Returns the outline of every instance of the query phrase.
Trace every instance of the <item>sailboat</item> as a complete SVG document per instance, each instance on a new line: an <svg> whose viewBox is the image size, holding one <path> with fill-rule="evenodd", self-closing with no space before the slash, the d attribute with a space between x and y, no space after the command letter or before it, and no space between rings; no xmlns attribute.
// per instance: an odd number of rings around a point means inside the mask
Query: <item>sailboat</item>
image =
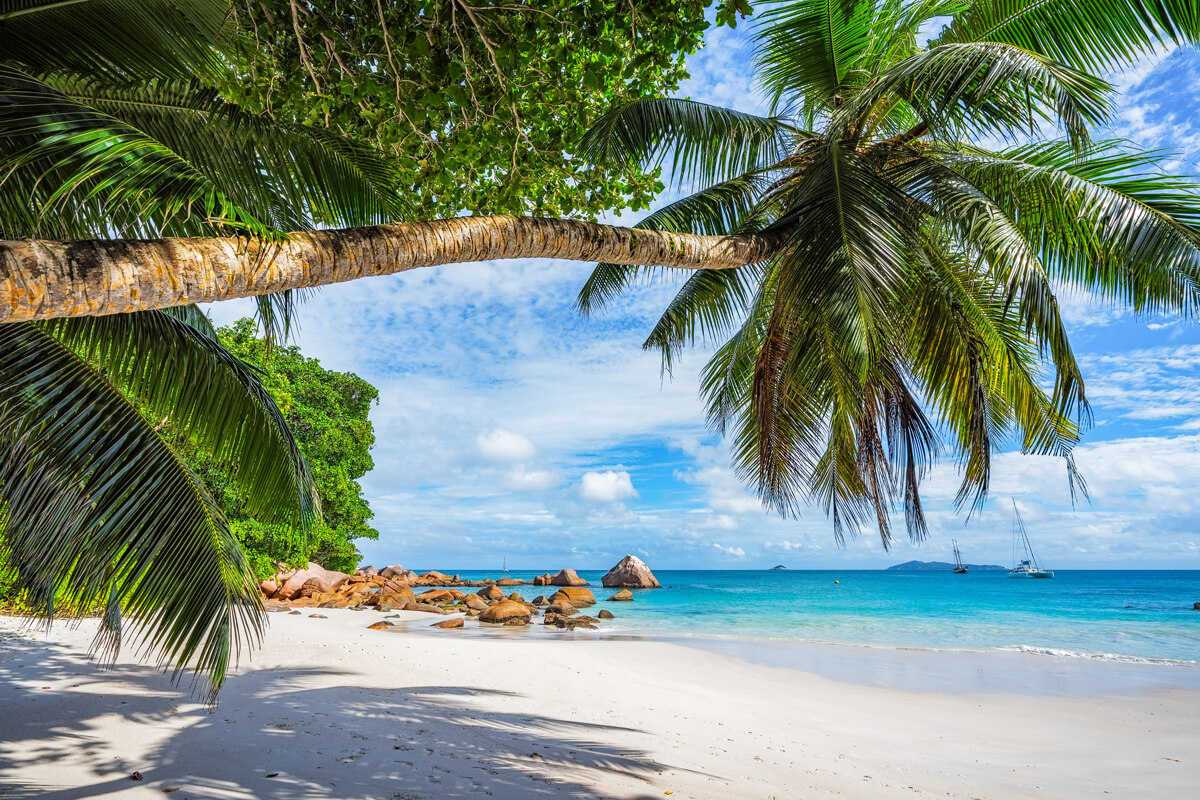
<svg viewBox="0 0 1200 800"><path fill-rule="evenodd" d="M952 540L955 562L953 568L953 572L957 574L966 574L968 571L968 567L963 559L956 540Z"/></svg>
<svg viewBox="0 0 1200 800"><path fill-rule="evenodd" d="M1013 561L1018 564L1009 571L1009 576L1019 578L1054 578L1054 572L1042 568L1038 561L1031 544L1026 530L1013 499L1014 520L1013 535ZM1017 555L1019 550L1018 541L1020 541L1026 558L1017 562Z"/></svg>
<svg viewBox="0 0 1200 800"><path fill-rule="evenodd" d="M506 565L506 556L503 560L502 572L506 572L505 573L509 572Z"/></svg>

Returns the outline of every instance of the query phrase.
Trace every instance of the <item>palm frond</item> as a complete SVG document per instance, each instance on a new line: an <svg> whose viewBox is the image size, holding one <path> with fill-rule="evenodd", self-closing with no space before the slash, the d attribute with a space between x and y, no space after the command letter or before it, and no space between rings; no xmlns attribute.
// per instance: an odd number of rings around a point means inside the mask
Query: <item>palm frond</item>
<svg viewBox="0 0 1200 800"><path fill-rule="evenodd" d="M1019 306L1026 329L1033 332L1038 346L1049 353L1055 368L1055 396L1064 414L1079 413L1086 417L1089 412L1085 396L1082 372L1074 356L1049 273L1031 242L1011 215L988 194L957 172L946 168L935 159L915 159L896 173L915 196L925 198L936 210L946 227L954 229L960 247L988 267L987 281L1003 289L1009 301Z"/></svg>
<svg viewBox="0 0 1200 800"><path fill-rule="evenodd" d="M996 153L977 148L934 155L988 193L1015 220L1023 235L1041 249L1045 263L1064 279L1139 310L1195 316L1200 310L1200 185L1189 178L1165 174L1157 166L1160 153L1132 151L1116 142L1098 142L1080 153L1063 142L1040 142Z"/></svg>
<svg viewBox="0 0 1200 800"><path fill-rule="evenodd" d="M760 203L758 195L764 181L762 173L750 173L714 185L669 204L638 221L636 227L641 229L686 232L709 235L718 235L762 229L774 220L773 209ZM580 291L575 303L577 309L586 316L594 313L620 294L640 277L660 273L660 268L602 263L597 265Z"/></svg>
<svg viewBox="0 0 1200 800"><path fill-rule="evenodd" d="M669 304L643 344L643 349L660 351L662 358L662 371L670 372L683 347L693 344L698 335L712 340L725 335L744 320L757 283L761 280L762 267L748 266L739 269L717 270L698 270L689 277Z"/></svg>
<svg viewBox="0 0 1200 800"><path fill-rule="evenodd" d="M40 329L84 358L108 380L132 394L157 423L181 432L228 468L244 493L247 513L266 522L285 522L303 526L319 513L319 498L306 464L281 412L260 382L257 369L230 354L215 339L167 312L151 311L131 314L58 319L40 324Z"/></svg>
<svg viewBox="0 0 1200 800"><path fill-rule="evenodd" d="M0 65L0 91L11 100L0 107L0 207L4 235L13 238L48 235L60 237L200 235L239 230L264 237L331 224L365 225L403 216L395 174L379 154L321 129L282 123L246 113L195 81L121 82L56 74L39 77Z"/></svg>
<svg viewBox="0 0 1200 800"><path fill-rule="evenodd" d="M975 0L944 30L937 43L998 42L1009 43L1075 67L1097 73L1133 64L1143 55L1170 42L1176 45L1200 42L1200 7L1192 0L1040 0L1034 3L1023 0Z"/></svg>
<svg viewBox="0 0 1200 800"><path fill-rule="evenodd" d="M953 434L961 459L964 476L957 497L958 506L978 510L988 496L992 451L1012 436L1023 452L1063 457L1072 489L1083 486L1074 467L1073 450L1081 431L1071 417L1072 405L1066 397L1049 397L1042 387L1047 378L1036 342L1028 337L1023 311L1011 301L1003 286L987 279L988 265L974 263L936 238L930 238L922 255L922 269L913 273L913 284L902 305L911 362L941 420Z"/></svg>
<svg viewBox="0 0 1200 800"><path fill-rule="evenodd" d="M1038 126L1045 120L1060 124L1076 145L1087 141L1089 126L1104 122L1108 118L1110 85L1099 78L1010 44L987 42L946 44L918 53L878 73L874 80L836 115L835 127L851 131L861 127L861 119L878 103L893 95L900 97L915 110L917 116L944 139L973 138L983 135L1011 137L1020 132L1036 135Z"/></svg>
<svg viewBox="0 0 1200 800"><path fill-rule="evenodd" d="M632 102L608 112L595 122L580 143L580 153L595 163L659 165L670 155L672 180L679 186L694 184L709 185L730 180L769 167L786 154L790 138L798 132L780 117L763 117L690 100L663 98L650 98Z"/></svg>
<svg viewBox="0 0 1200 800"><path fill-rule="evenodd" d="M181 321L194 328L209 338L215 340L217 339L217 332L210 318L194 304L171 307L160 309L161 312Z"/></svg>
<svg viewBox="0 0 1200 800"><path fill-rule="evenodd" d="M260 600L253 576L217 505L203 485L122 393L68 346L32 322L0 326L0 496L6 517L2 545L19 584L48 616L53 613L56 588L70 604L113 598L143 630L145 644L174 665L177 678L188 667L205 676L214 695L224 680L233 654L262 635ZM96 644L111 647L120 643L111 619Z"/></svg>
<svg viewBox="0 0 1200 800"><path fill-rule="evenodd" d="M801 117L811 126L815 121L815 109L834 106L836 100L848 96L868 81L877 65L867 59L880 27L890 32L889 15L874 1L848 2L841 0L787 0L768 4L755 17L755 73L773 99L773 105L778 106L785 97L789 101L798 97L802 104Z"/></svg>
<svg viewBox="0 0 1200 800"><path fill-rule="evenodd" d="M219 60L213 45L219 41L230 8L228 0L88 0L84 2L64 2L60 0L10 0L0 5L0 60L16 63L36 72L66 69L82 73L103 73L116 77L145 79L151 77L186 78L218 66Z"/></svg>

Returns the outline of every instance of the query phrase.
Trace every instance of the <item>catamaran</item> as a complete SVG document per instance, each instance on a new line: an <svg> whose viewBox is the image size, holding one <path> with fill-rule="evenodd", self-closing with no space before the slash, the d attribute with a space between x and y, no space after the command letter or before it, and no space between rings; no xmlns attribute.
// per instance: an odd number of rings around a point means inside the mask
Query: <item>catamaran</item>
<svg viewBox="0 0 1200 800"><path fill-rule="evenodd" d="M1054 578L1054 572L1042 568L1037 559L1013 498L1014 521L1013 534L1013 560L1018 565L1009 571L1009 577L1026 578ZM1017 562L1018 550L1018 540L1022 545L1026 558Z"/></svg>
<svg viewBox="0 0 1200 800"><path fill-rule="evenodd" d="M957 574L966 574L968 571L968 567L963 559L956 540L952 540L955 562L953 568L953 572Z"/></svg>

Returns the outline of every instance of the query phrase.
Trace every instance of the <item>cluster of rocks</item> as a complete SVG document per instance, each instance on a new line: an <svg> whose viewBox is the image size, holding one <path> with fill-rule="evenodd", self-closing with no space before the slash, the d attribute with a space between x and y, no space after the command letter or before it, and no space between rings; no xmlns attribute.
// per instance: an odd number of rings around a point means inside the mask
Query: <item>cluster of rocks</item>
<svg viewBox="0 0 1200 800"><path fill-rule="evenodd" d="M268 611L284 611L300 608L336 608L418 611L442 615L458 612L465 616L433 623L437 628L463 628L465 619L476 618L481 625L506 626L525 626L541 615L544 625L566 630L595 629L599 621L615 617L610 610L602 610L594 617L579 612L598 603L588 584L571 568L535 577L533 585L558 587L550 596L539 595L528 602L515 592L506 595L502 588L523 585L530 582L511 578L471 581L433 571L419 574L396 565L379 569L364 566L351 575L325 569L312 562L305 569L282 573L260 584ZM604 586L660 587L646 565L634 556L627 556L604 577ZM626 587L608 597L609 601L631 601L634 596ZM386 630L395 624L385 620L367 627ZM464 592L455 587L478 588L475 592ZM418 595L413 587L426 589Z"/></svg>

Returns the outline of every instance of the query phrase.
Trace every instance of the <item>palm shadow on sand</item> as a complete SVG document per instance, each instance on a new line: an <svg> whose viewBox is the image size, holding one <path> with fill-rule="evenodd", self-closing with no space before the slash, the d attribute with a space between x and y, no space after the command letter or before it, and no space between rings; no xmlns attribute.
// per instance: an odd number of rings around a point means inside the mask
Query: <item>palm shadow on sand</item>
<svg viewBox="0 0 1200 800"><path fill-rule="evenodd" d="M248 670L228 680L215 711L200 705L152 667L121 665L111 668L81 663L77 652L62 646L11 636L0 639L0 800L31 797L53 800L114 796L133 787L180 788L173 800L220 798L422 800L436 798L599 798L589 779L603 773L619 773L641 788L610 796L624 800L643 800L663 794L651 781L667 767L642 750L621 750L599 740L603 732L636 730L581 722L545 713L546 707L502 712L477 710L474 706L490 697L522 698L523 694L466 686L410 686L399 669L395 686L315 686L347 673L309 668ZM117 756L121 744L101 740L96 727L112 714L138 725L166 725L175 730L163 743L137 762ZM97 759L88 779L69 786L55 767L68 753L77 757L80 751ZM15 770L38 777L36 785L15 782ZM145 783L133 784L129 775L141 772ZM245 744L246 725L253 731L251 747ZM234 725L244 733L236 738L228 736Z"/></svg>

